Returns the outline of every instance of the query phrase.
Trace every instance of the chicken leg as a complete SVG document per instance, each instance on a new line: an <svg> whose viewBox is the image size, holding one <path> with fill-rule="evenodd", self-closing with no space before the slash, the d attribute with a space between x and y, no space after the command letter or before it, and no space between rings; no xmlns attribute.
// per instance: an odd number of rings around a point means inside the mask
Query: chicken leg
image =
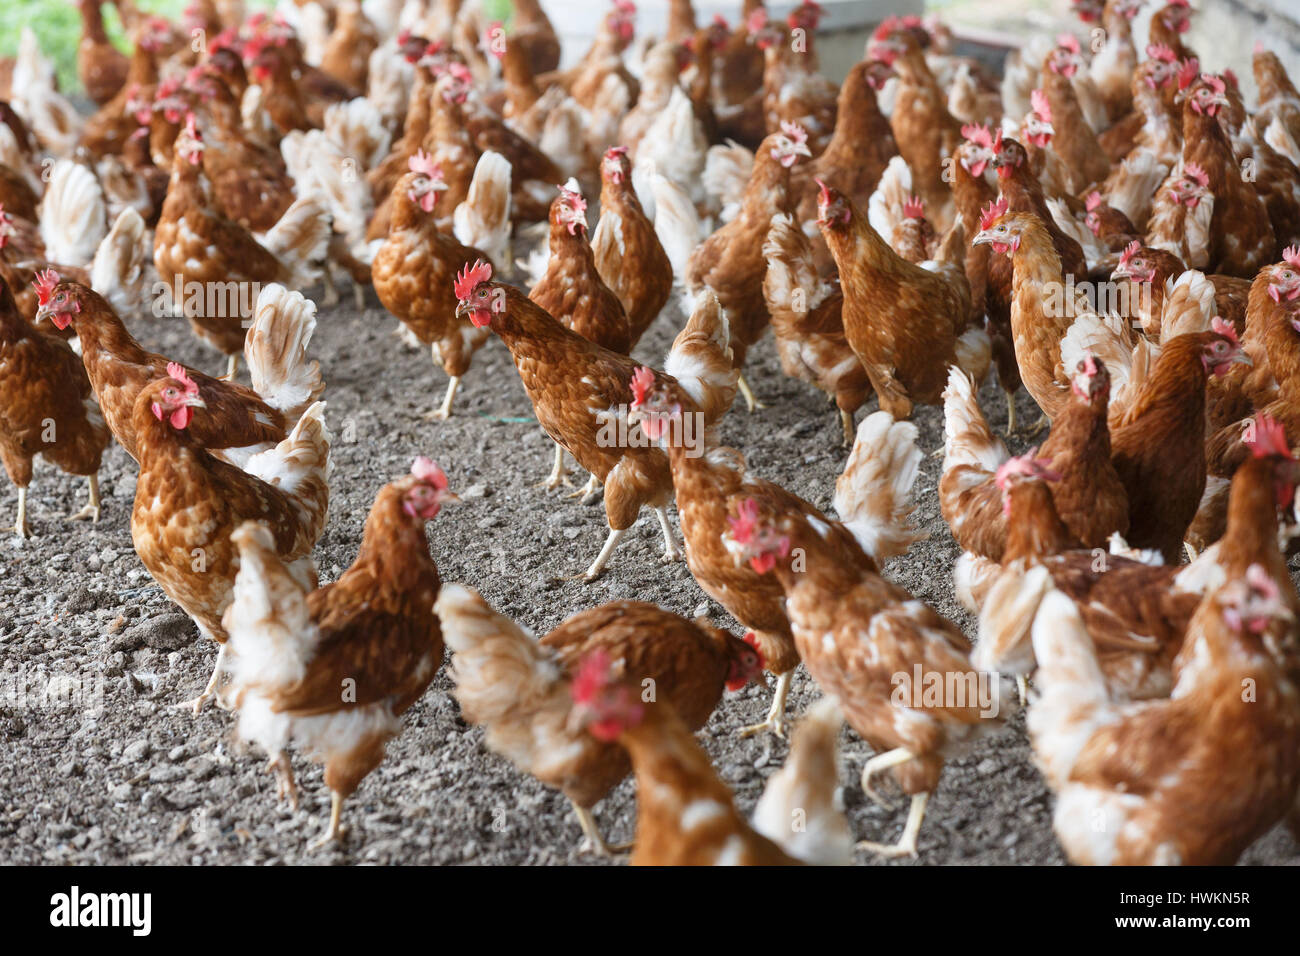
<svg viewBox="0 0 1300 956"><path fill-rule="evenodd" d="M1015 393L1011 391L1005 391L1008 407L1007 429L1006 433L1008 437L1012 437L1016 430L1016 420L1017 416L1015 402Z"/></svg>
<svg viewBox="0 0 1300 956"><path fill-rule="evenodd" d="M611 845L605 842L594 817L590 810L574 803L573 807L584 835L581 843L578 848L578 854L591 853L599 856L612 857L626 852L632 848L632 844L619 844Z"/></svg>
<svg viewBox="0 0 1300 956"><path fill-rule="evenodd" d="M928 793L913 794L908 816L902 836L896 844L882 844L871 841L860 841L857 847L887 858L897 858L906 856L917 857L917 839L924 817L929 795Z"/></svg>
<svg viewBox="0 0 1300 956"><path fill-rule="evenodd" d="M238 372L240 355L236 353L228 356L228 363L226 375L223 377L227 381L234 382Z"/></svg>
<svg viewBox="0 0 1300 956"><path fill-rule="evenodd" d="M577 576L589 582L597 579L603 574L614 551L622 538L626 533L626 529L611 529L604 545L594 561L584 574Z"/></svg>
<svg viewBox="0 0 1300 956"><path fill-rule="evenodd" d="M340 841L344 829L340 825L341 811L343 803L343 796L336 791L331 791L331 810L329 823L326 832L319 838L309 845L309 850L317 850L330 843Z"/></svg>
<svg viewBox="0 0 1300 956"><path fill-rule="evenodd" d="M862 770L861 783L864 793L878 805L887 809L893 809L892 804L882 798L872 786L871 781L872 777L884 771L913 759L912 752L902 747L898 747L884 753L875 755L867 761Z"/></svg>
<svg viewBox="0 0 1300 956"><path fill-rule="evenodd" d="M750 736L763 731L770 731L784 739L785 735L784 715L787 697L792 682L793 668L779 675L774 693L773 700L766 718L763 722L742 728L739 732L742 737Z"/></svg>
<svg viewBox="0 0 1300 956"><path fill-rule="evenodd" d="M30 529L26 520L26 501L27 489L19 486L18 493L17 518L14 530L18 538L23 539L27 539L30 535Z"/></svg>
<svg viewBox="0 0 1300 956"><path fill-rule="evenodd" d="M448 385L443 402L438 409L425 415L425 420L431 421L436 420L447 420L452 414L452 404L460 383L460 376L451 376Z"/></svg>
<svg viewBox="0 0 1300 956"><path fill-rule="evenodd" d="M94 524L99 521L101 510L97 475L89 475L88 479L89 491L89 503L76 513L69 516L69 521L78 521L90 519Z"/></svg>
<svg viewBox="0 0 1300 956"><path fill-rule="evenodd" d="M681 560L683 556L681 549L676 544L669 521L666 507L661 506L654 509L660 524L665 540L665 552L661 560L665 564Z"/></svg>
<svg viewBox="0 0 1300 956"><path fill-rule="evenodd" d="M286 751L281 750L269 760L266 770L277 773L277 788L278 798L282 800L288 800L292 809L296 811L299 805L298 794L290 759Z"/></svg>
<svg viewBox="0 0 1300 956"><path fill-rule="evenodd" d="M839 415L843 430L843 443L844 447L852 447L855 441L856 433L853 414L844 409L839 409Z"/></svg>
<svg viewBox="0 0 1300 956"><path fill-rule="evenodd" d="M743 373L739 375L737 383L738 387L746 401L748 410L751 413L759 409L764 409L768 406L757 400Z"/></svg>
<svg viewBox="0 0 1300 956"><path fill-rule="evenodd" d="M554 490L562 485L571 487L572 483L567 478L564 456L566 450L558 443L554 443L555 447L554 467L547 478L532 487L548 490Z"/></svg>
<svg viewBox="0 0 1300 956"><path fill-rule="evenodd" d="M591 474L585 486L566 496L568 498L580 498L582 504L589 504L603 487L594 474Z"/></svg>
<svg viewBox="0 0 1300 956"><path fill-rule="evenodd" d="M219 682L223 669L226 652L226 643L221 643L216 661L209 681L203 692L197 697L192 700L176 705L178 709L187 707L191 708L195 716L200 714L207 699L213 695Z"/></svg>

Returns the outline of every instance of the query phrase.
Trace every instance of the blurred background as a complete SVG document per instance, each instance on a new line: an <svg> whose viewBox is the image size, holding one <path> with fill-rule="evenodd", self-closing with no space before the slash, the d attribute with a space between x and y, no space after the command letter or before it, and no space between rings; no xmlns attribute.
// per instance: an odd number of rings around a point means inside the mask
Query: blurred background
<svg viewBox="0 0 1300 956"><path fill-rule="evenodd" d="M1033 33L1066 30L1081 34L1085 26L1072 14L1069 0L820 0L827 12L819 47L825 71L836 79L861 58L868 32L888 14L936 13L955 26L968 52L987 55L996 65L1003 51ZM1254 94L1250 68L1250 53L1257 40L1277 52L1292 75L1300 75L1300 0L1195 0L1189 44L1203 53L1208 68L1217 71L1230 67L1238 74L1248 97ZM30 26L39 37L42 50L57 63L63 89L76 93L75 53L80 33L80 17L74 0L0 0L0 56L15 53L22 26ZM564 36L566 60L582 55L609 0L542 0L557 30ZM667 0L638 0L638 29L659 34L666 22ZM740 0L695 0L694 6L700 22L719 14L734 22L740 8ZM136 0L137 7L178 19L188 0ZM102 8L111 37L126 50L116 9L107 1ZM466 0L482 3L492 17L509 22L511 0ZM1150 0L1135 24L1135 39L1144 42L1147 20L1164 0ZM244 0L249 11L274 9L277 0ZM796 0L768 3L769 10L782 16L797 4Z"/></svg>

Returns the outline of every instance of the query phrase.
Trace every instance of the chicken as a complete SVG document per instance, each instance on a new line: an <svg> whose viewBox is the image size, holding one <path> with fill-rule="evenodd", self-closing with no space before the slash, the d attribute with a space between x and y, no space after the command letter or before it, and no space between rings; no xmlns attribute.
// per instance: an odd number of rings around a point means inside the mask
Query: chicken
<svg viewBox="0 0 1300 956"><path fill-rule="evenodd" d="M768 730L784 736L784 709L793 671L799 661L779 582L735 561L721 542L729 520L728 503L734 498L759 501L772 510L820 529L825 536L844 540L845 551L855 558L860 554L872 570L905 551L920 535L910 527L910 492L917 475L920 453L915 447L915 427L896 423L885 412L865 419L848 465L838 484L834 503L844 523L834 522L813 505L772 482L747 474L743 455L726 447L707 449L688 433L681 410L666 391L653 389L654 374L643 368L634 382L636 396L631 417L649 437L658 441L668 455L690 571L704 592L724 606L752 635L770 670L778 679L771 709L764 723L743 729L745 734Z"/></svg>
<svg viewBox="0 0 1300 956"><path fill-rule="evenodd" d="M187 429L193 419L208 414L201 389L179 364L171 363L166 374L143 388L134 403L132 421L140 470L131 522L132 541L143 565L168 596L197 623L200 633L222 645L208 686L192 703L195 714L216 689L222 673L227 636L221 617L232 601L239 556L230 534L246 520L264 521L273 536L275 551L301 583L316 584L310 553L324 527L328 502L329 437L323 421L323 402L310 406L284 441L249 461L245 471L212 457Z"/></svg>
<svg viewBox="0 0 1300 956"><path fill-rule="evenodd" d="M1257 43L1252 58L1252 71L1259 91L1258 104L1254 117L1257 130L1266 131L1276 124L1293 146L1300 143L1300 96L1276 54L1264 48L1261 43ZM1292 153L1291 158L1294 163L1298 157Z"/></svg>
<svg viewBox="0 0 1300 956"><path fill-rule="evenodd" d="M855 542L831 538L815 525L773 515L752 499L733 500L731 526L723 539L737 561L748 561L757 572L774 574L786 596L786 607L801 660L822 689L840 699L847 721L876 751L862 771L863 790L879 802L872 778L889 769L912 801L903 835L895 845L859 844L886 857L914 856L929 794L936 788L944 762L1001 727L999 681L977 673L969 662L970 643L956 626L871 569Z"/></svg>
<svg viewBox="0 0 1300 956"><path fill-rule="evenodd" d="M776 132L786 123L796 124L807 131L810 149L818 155L826 148L836 123L838 88L819 72L815 40L816 26L823 13L817 3L804 3L791 12L784 25L769 20L760 25L758 14L750 18L750 29L756 28L756 44L764 53L763 94L762 103L768 134Z"/></svg>
<svg viewBox="0 0 1300 956"><path fill-rule="evenodd" d="M296 201L261 240L214 209L206 198L199 165L205 147L192 114L177 145L167 196L155 234L154 266L172 293L171 308L185 314L196 334L228 356L228 376L233 377L245 339L250 295L247 287L276 282L308 286L317 273L312 264L323 258L331 227L323 203L313 195Z"/></svg>
<svg viewBox="0 0 1300 956"><path fill-rule="evenodd" d="M1211 232L1215 201L1209 185L1209 176L1198 163L1188 163L1179 172L1163 181L1152 202L1151 214L1147 223L1146 244L1176 257L1194 268L1206 268L1211 261L1213 239Z"/></svg>
<svg viewBox="0 0 1300 956"><path fill-rule="evenodd" d="M947 98L931 71L915 34L897 17L890 17L880 24L868 45L868 54L893 68L899 74L899 88L890 119L898 150L912 171L915 191L925 202L939 231L945 233L953 221L953 198L947 182L946 167L962 139L960 123L947 111Z"/></svg>
<svg viewBox="0 0 1300 956"><path fill-rule="evenodd" d="M42 455L70 474L86 476L89 484L90 503L71 519L99 521L100 509L98 474L103 454L111 437L79 360L68 344L57 335L35 327L21 314L6 284L0 278L0 458L9 477L19 490L15 531L19 538L27 538L31 531L27 520L26 495L32 479L34 457Z"/></svg>
<svg viewBox="0 0 1300 956"><path fill-rule="evenodd" d="M572 682L572 707L575 718L596 741L620 746L629 756L637 778L638 814L635 850L630 861L633 866L709 865L796 865L800 863L771 840L755 831L735 809L730 791L718 777L704 751L673 707L642 703L631 684L620 680L608 656L598 649L583 660Z"/></svg>
<svg viewBox="0 0 1300 956"><path fill-rule="evenodd" d="M853 840L843 809L841 796L833 785L839 778L839 739L844 719L838 700L826 696L809 708L796 727L785 763L768 780L752 815L753 828L780 846L791 856L813 865L849 865L852 861Z"/></svg>
<svg viewBox="0 0 1300 956"><path fill-rule="evenodd" d="M596 653L618 662L617 676L673 709L693 732L705 724L726 690L737 691L762 672L762 655L750 644L700 620L692 621L644 602L616 601L577 613L537 640L508 618L492 610L476 591L452 584L439 595L436 609L454 656L455 695L466 721L486 727L488 746L546 784L559 788L572 803L584 835L583 849L605 854L610 853L591 811L627 774L632 767L626 753L609 742L598 742L572 721L577 678L584 659Z"/></svg>
<svg viewBox="0 0 1300 956"><path fill-rule="evenodd" d="M511 262L512 205L511 200L512 171L509 161L499 153L487 150L480 155L466 199L453 211L454 237L468 247L483 249L492 261Z"/></svg>
<svg viewBox="0 0 1300 956"><path fill-rule="evenodd" d="M423 343L431 345L434 361L440 363L450 378L443 403L430 417L443 420L451 415L452 404L461 379L468 370L474 352L485 342L489 334L469 325L457 314L456 297L451 289L458 269L484 254L467 247L438 227L434 214L439 191L445 188L441 167L426 153L420 150L409 162L410 171L393 186L393 222L388 237L375 255L372 265L374 288L382 304Z"/></svg>
<svg viewBox="0 0 1300 956"><path fill-rule="evenodd" d="M456 277L457 317L468 317L476 328L491 328L509 348L539 423L551 438L574 456L577 462L605 486L604 501L610 532L603 548L583 577L590 582L602 573L618 543L646 504L655 510L665 537L665 561L681 558L668 524L666 508L673 492L670 466L662 451L649 445L638 430L629 428L625 419L634 397L634 376L639 364L626 356L606 350L568 329L514 288L492 280L492 266L479 261ZM735 395L736 377L728 347L728 323L715 302L706 301L677 336L658 381L700 428L707 428L726 411Z"/></svg>
<svg viewBox="0 0 1300 956"><path fill-rule="evenodd" d="M717 296L730 325L732 357L736 368L742 370L747 350L767 328L769 318L761 284L767 266L761 247L774 213L794 211L780 206L789 203L788 187L791 167L802 157L811 156L804 131L796 126L788 126L780 132L769 135L759 148L740 212L736 217L697 246L690 256L685 282L690 304L706 287ZM759 406L743 376L741 387L751 411Z"/></svg>
<svg viewBox="0 0 1300 956"><path fill-rule="evenodd" d="M1278 588L1258 564L1206 597L1192 619L1170 699L1135 703L1116 702L1108 695L1092 644L1071 601L1056 593L1045 599L1032 628L1040 696L1030 708L1027 721L1036 757L1057 797L1053 827L1072 862L1087 864L1229 865L1291 808L1300 776L1300 733L1297 689L1262 632L1280 623L1289 641L1295 641L1295 621Z"/></svg>
<svg viewBox="0 0 1300 956"><path fill-rule="evenodd" d="M1274 257L1275 236L1266 205L1254 184L1244 180L1230 145L1216 114L1229 103L1223 78L1210 74L1202 74L1187 86L1182 112L1184 141L1183 158L1185 166L1196 164L1208 177L1208 189L1214 200L1209 229L1209 260L1206 266L1213 271L1249 277Z"/></svg>
<svg viewBox="0 0 1300 956"><path fill-rule="evenodd" d="M1071 401L1066 403L1041 449L1031 450L1031 457L1041 457L1060 478L1049 485L1056 511L1073 538L1088 548L1104 548L1111 535L1129 531L1129 510L1126 492L1111 461L1111 443L1107 420L1111 379L1105 365L1090 354L1077 363L1071 382ZM970 380L956 368L952 370L944 396L945 438L943 470L939 485L940 508L956 539L963 549L1001 563L1010 525L997 475L1010 457L1003 443L992 435L979 409Z"/></svg>
<svg viewBox="0 0 1300 956"><path fill-rule="evenodd" d="M860 360L849 345L842 322L843 294L837 282L824 280L817 274L812 244L790 215L779 213L773 216L763 250L767 265L763 288L783 373L814 385L832 398L838 408L845 446L852 444L854 433L853 415L872 394L870 382Z"/></svg>
<svg viewBox="0 0 1300 956"><path fill-rule="evenodd" d="M549 238L549 257L546 273L529 293L530 300L560 321L564 326L603 348L626 355L630 350L630 332L628 318L618 297L604 282L597 269L593 250L587 240L586 202L575 180L559 187L559 194L551 204Z"/></svg>
<svg viewBox="0 0 1300 956"><path fill-rule="evenodd" d="M366 89L370 57L379 46L379 34L367 18L359 0L344 0L338 4L336 21L319 64L320 69L343 85L354 90Z"/></svg>
<svg viewBox="0 0 1300 956"><path fill-rule="evenodd" d="M591 246L597 269L604 283L617 294L627 316L629 328L629 348L634 347L662 310L672 292L673 272L667 255L643 209L632 182L632 166L624 147L612 147L605 155L601 163L600 218L592 235Z"/></svg>
<svg viewBox="0 0 1300 956"><path fill-rule="evenodd" d="M910 417L915 404L939 404L949 365L957 365L977 380L982 380L990 362L989 339L981 329L966 328L970 310L970 288L960 264L941 264L933 270L906 261L894 252L849 199L822 183L818 224L838 267L844 299L843 322L848 343L861 362L883 409L898 418Z"/></svg>
<svg viewBox="0 0 1300 956"><path fill-rule="evenodd" d="M159 57L174 38L173 27L161 17L149 17L131 31L134 46L125 78L117 92L100 106L99 110L87 120L81 131L79 145L97 159L107 155L120 154L127 140L136 129L137 122L127 103L139 96L152 96L153 88L159 81Z"/></svg>
<svg viewBox="0 0 1300 956"><path fill-rule="evenodd" d="M519 46L525 54L532 74L540 74L555 70L560 63L561 45L552 25L539 0L514 0L511 22L511 43Z"/></svg>
<svg viewBox="0 0 1300 956"><path fill-rule="evenodd" d="M416 458L409 474L382 487L370 508L356 560L335 582L317 589L286 561L269 526L256 520L240 524L230 536L239 556L231 600L222 620L231 650L230 696L238 712L238 734L256 743L270 756L270 767L279 773L281 795L298 805L288 748L300 748L325 765L324 777L332 802L329 826L317 846L341 837L341 805L383 759L386 743L401 731L401 715L423 695L443 660L443 639L434 606L441 582L426 539L425 526L454 495L442 470L428 458Z"/></svg>
<svg viewBox="0 0 1300 956"><path fill-rule="evenodd" d="M1132 35L1132 22L1142 8L1144 0L1106 0L1099 17L1104 37L1101 49L1096 51L1088 68L1088 72L1104 101L1109 119L1116 121L1129 114L1133 103L1130 81L1137 64L1137 54Z"/></svg>
<svg viewBox="0 0 1300 956"><path fill-rule="evenodd" d="M102 13L102 0L78 0L82 21L82 34L77 50L77 69L78 77L89 98L98 106L102 106L116 96L126 82L129 64L128 59L112 44L105 31Z"/></svg>
<svg viewBox="0 0 1300 956"><path fill-rule="evenodd" d="M217 379L186 367L185 372L203 393L206 411L189 425L188 433L200 446L243 468L254 455L272 450L324 390L318 362L307 359L307 350L316 326L314 305L299 294L272 283L260 292L244 348L254 387ZM140 391L167 373L170 360L142 348L104 298L80 284L47 272L38 286L41 300L38 316L58 330L70 329L78 336L86 372L109 428L127 453L139 460L133 410Z"/></svg>
<svg viewBox="0 0 1300 956"><path fill-rule="evenodd" d="M1070 175L1068 185L1071 195L1083 194L1091 186L1103 182L1110 173L1110 162L1088 123L1072 82L1082 63L1078 38L1065 33L1044 62L1041 74L1042 89L1049 109L1048 116L1053 134L1050 149L1064 164Z"/></svg>

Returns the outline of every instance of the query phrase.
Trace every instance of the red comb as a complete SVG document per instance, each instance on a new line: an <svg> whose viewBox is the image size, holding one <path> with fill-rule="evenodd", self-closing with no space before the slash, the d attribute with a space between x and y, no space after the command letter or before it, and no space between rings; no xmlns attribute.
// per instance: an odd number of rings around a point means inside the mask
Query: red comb
<svg viewBox="0 0 1300 956"><path fill-rule="evenodd" d="M1057 42L1058 46L1077 56L1080 52L1080 44L1078 38L1072 34L1063 33L1058 35Z"/></svg>
<svg viewBox="0 0 1300 956"><path fill-rule="evenodd" d="M1136 254L1140 251L1142 244L1140 240L1134 240L1125 247L1120 259L1120 264L1128 264Z"/></svg>
<svg viewBox="0 0 1300 956"><path fill-rule="evenodd" d="M167 366L167 372L168 376L182 383L185 389L186 395L197 395L199 391L199 387L189 375L184 366L175 362L170 362Z"/></svg>
<svg viewBox="0 0 1300 956"><path fill-rule="evenodd" d="M903 210L904 216L908 218L919 219L924 218L924 201L918 196L913 195L906 198L903 205Z"/></svg>
<svg viewBox="0 0 1300 956"><path fill-rule="evenodd" d="M570 685L571 695L575 703L590 703L611 679L611 661L607 653L602 648L597 648L585 656L580 663Z"/></svg>
<svg viewBox="0 0 1300 956"><path fill-rule="evenodd" d="M1235 345L1239 345L1237 332L1235 326L1230 322L1219 316L1214 316L1211 321L1211 331L1221 335L1228 339Z"/></svg>
<svg viewBox="0 0 1300 956"><path fill-rule="evenodd" d="M655 377L653 371L644 365L634 371L630 384L634 396L633 407L641 407L655 385Z"/></svg>
<svg viewBox="0 0 1300 956"><path fill-rule="evenodd" d="M819 200L819 205L827 205L834 199L833 191L829 185L820 178L814 178L820 189Z"/></svg>
<svg viewBox="0 0 1300 956"><path fill-rule="evenodd" d="M1201 73L1201 80L1217 93L1222 94L1226 91L1226 87L1225 80L1217 75L1209 73Z"/></svg>
<svg viewBox="0 0 1300 956"><path fill-rule="evenodd" d="M1006 214L1009 208L1009 202L1004 196L996 201L992 201L987 204L981 212L980 226L981 230L990 228L997 219Z"/></svg>
<svg viewBox="0 0 1300 956"><path fill-rule="evenodd" d="M411 468L411 475L422 481L439 489L446 489L448 485L448 480L442 468L426 456L419 456L414 461Z"/></svg>
<svg viewBox="0 0 1300 956"><path fill-rule="evenodd" d="M1086 211L1092 211L1100 207L1103 202L1101 194L1097 191L1092 191L1086 198Z"/></svg>
<svg viewBox="0 0 1300 956"><path fill-rule="evenodd" d="M1044 122L1051 123L1052 119L1052 113L1049 101L1043 90L1036 89L1031 92L1031 105L1033 110Z"/></svg>
<svg viewBox="0 0 1300 956"><path fill-rule="evenodd" d="M60 280L59 274L51 269L46 269L37 274L33 284L38 296L38 304L43 305L48 304L54 288Z"/></svg>
<svg viewBox="0 0 1300 956"><path fill-rule="evenodd" d="M1208 186L1209 182L1208 174L1199 164L1193 163L1189 163L1185 166L1184 173L1185 177L1189 177L1203 187Z"/></svg>
<svg viewBox="0 0 1300 956"><path fill-rule="evenodd" d="M424 174L435 179L441 179L441 170L439 165L434 162L431 155L422 149L408 159L408 167L410 171Z"/></svg>
<svg viewBox="0 0 1300 956"><path fill-rule="evenodd" d="M608 159L621 157L626 155L629 151L629 147L620 145L611 147L606 151L605 158Z"/></svg>
<svg viewBox="0 0 1300 956"><path fill-rule="evenodd" d="M467 264L457 276L454 285L454 293L460 301L468 299L478 285L492 278L492 268L490 264L480 259L475 261L472 266Z"/></svg>
<svg viewBox="0 0 1300 956"><path fill-rule="evenodd" d="M758 522L759 504L752 498L746 498L737 505L737 514L733 517L729 516L727 520L730 527L732 539L742 544L749 543L752 539Z"/></svg>
<svg viewBox="0 0 1300 956"><path fill-rule="evenodd" d="M1178 75L1178 82L1180 90L1187 88L1197 76L1199 72L1199 62L1196 57L1192 57L1182 63Z"/></svg>
<svg viewBox="0 0 1300 956"><path fill-rule="evenodd" d="M1254 433L1253 440L1243 440L1252 449L1254 457L1258 458L1279 455L1291 460L1292 455L1288 446L1284 426L1266 412L1259 412L1254 419Z"/></svg>
<svg viewBox="0 0 1300 956"><path fill-rule="evenodd" d="M797 123L786 121L782 121L780 125L782 133L795 143L800 145L806 144L808 137L808 133L805 128Z"/></svg>
<svg viewBox="0 0 1300 956"><path fill-rule="evenodd" d="M895 16L891 16L882 21L872 36L872 39L879 41L887 40L900 25L899 17Z"/></svg>
<svg viewBox="0 0 1300 956"><path fill-rule="evenodd" d="M1146 52L1149 58L1167 63L1172 63L1176 61L1176 55L1172 49L1168 45L1162 44L1151 44L1146 48Z"/></svg>
<svg viewBox="0 0 1300 956"><path fill-rule="evenodd" d="M993 143L991 134L987 125L979 125L970 124L962 126L961 131L963 137L974 144L988 148L992 148Z"/></svg>
<svg viewBox="0 0 1300 956"><path fill-rule="evenodd" d="M1288 246L1283 253L1283 261L1295 268L1300 269L1300 246Z"/></svg>

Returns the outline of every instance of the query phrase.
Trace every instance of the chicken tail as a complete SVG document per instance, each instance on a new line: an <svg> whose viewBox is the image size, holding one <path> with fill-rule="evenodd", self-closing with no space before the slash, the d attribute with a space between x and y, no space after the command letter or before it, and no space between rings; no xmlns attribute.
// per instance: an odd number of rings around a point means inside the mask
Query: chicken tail
<svg viewBox="0 0 1300 956"><path fill-rule="evenodd" d="M324 134L339 147L344 154L357 162L364 171L373 168L390 152L392 136L379 110L365 97L358 97L349 101L332 104L325 110L323 118Z"/></svg>
<svg viewBox="0 0 1300 956"><path fill-rule="evenodd" d="M1181 334L1197 333L1210 330L1213 318L1217 315L1216 292L1214 284L1204 273L1197 270L1188 270L1175 278L1167 281L1166 295L1160 316L1159 340L1162 346ZM1151 335L1153 330L1145 330Z"/></svg>
<svg viewBox="0 0 1300 956"><path fill-rule="evenodd" d="M703 232L700 219L690 198L680 187L658 173L651 173L648 180L652 201L655 232L671 263L674 275L681 282L685 281L691 254L700 244ZM694 301L685 303L687 313L693 310Z"/></svg>
<svg viewBox="0 0 1300 956"><path fill-rule="evenodd" d="M280 686L294 683L304 676L315 630L306 601L310 583L298 580L280 557L270 530L263 522L245 521L233 532L230 539L239 552L240 565L232 590L232 602L224 614L223 624L228 636L231 661L229 668L237 695L253 685Z"/></svg>
<svg viewBox="0 0 1300 956"><path fill-rule="evenodd" d="M833 291L833 287L821 279L813 261L811 243L790 214L778 213L773 216L762 250L767 262L767 270L762 284L766 303L773 316L805 315L820 306Z"/></svg>
<svg viewBox="0 0 1300 956"><path fill-rule="evenodd" d="M699 296L698 304L686 325L674 340L665 362L664 371L673 376L695 402L705 417L706 425L716 422L731 405L737 391L739 374L733 366L728 319L715 294L707 289Z"/></svg>
<svg viewBox="0 0 1300 956"><path fill-rule="evenodd" d="M548 750L544 733L554 734L551 745L560 744L571 703L566 674L551 652L516 623L493 610L476 590L452 583L441 588L435 606L446 644L453 652L451 675L455 684L454 693L466 721L486 727L489 747L524 768L532 765L533 759ZM553 753L562 748L552 746Z"/></svg>
<svg viewBox="0 0 1300 956"><path fill-rule="evenodd" d="M493 262L505 264L511 261L511 164L503 155L487 149L480 157L476 166L466 199L453 212L454 234L461 243L485 252Z"/></svg>
<svg viewBox="0 0 1300 956"><path fill-rule="evenodd" d="M905 219L904 206L913 191L913 177L907 162L900 156L894 156L889 162L869 200L868 211L868 221L880 236L887 238L893 236L895 227Z"/></svg>
<svg viewBox="0 0 1300 956"><path fill-rule="evenodd" d="M152 258L152 247L143 218L135 208L126 207L118 215L107 235L98 245L91 265L90 276L92 289L104 297L120 316L127 316L139 310L142 303L141 299L146 265Z"/></svg>
<svg viewBox="0 0 1300 956"><path fill-rule="evenodd" d="M1030 639L1033 622L1045 594L1052 590L1053 585L1050 573L1040 565L1028 568L1013 564L1001 570L983 602L978 624L978 641L971 656L972 665L981 671L1011 675L1027 675L1034 670L1035 658Z"/></svg>
<svg viewBox="0 0 1300 956"><path fill-rule="evenodd" d="M106 232L107 211L102 189L93 171L81 163L64 159L55 163L39 209L39 228L49 261L79 267L89 266Z"/></svg>
<svg viewBox="0 0 1300 956"><path fill-rule="evenodd" d="M318 401L311 405L300 418L291 433L274 447L251 457L244 470L277 487L296 501L300 509L302 526L300 540L310 542L306 547L309 551L323 531L327 515L329 494L328 477L330 466L330 436L323 417L325 403Z"/></svg>
<svg viewBox="0 0 1300 956"><path fill-rule="evenodd" d="M332 227L325 200L315 194L297 199L262 239L262 243L290 272L288 284L299 287L309 287L320 278L320 271L316 264L325 258Z"/></svg>
<svg viewBox="0 0 1300 956"><path fill-rule="evenodd" d="M728 139L725 145L714 145L707 150L704 170L701 179L705 193L709 198L711 207L717 211L719 221L723 223L731 221L739 213L754 164L754 156L752 151Z"/></svg>
<svg viewBox="0 0 1300 956"><path fill-rule="evenodd" d="M958 466L974 469L989 480L1010 456L1002 441L993 434L978 404L973 383L970 377L958 367L954 366L949 369L949 383L943 394L945 433L943 472L945 476Z"/></svg>
<svg viewBox="0 0 1300 956"><path fill-rule="evenodd" d="M986 379L992 360L992 340L984 329L976 327L969 327L954 341L954 355L957 366L977 385Z"/></svg>
<svg viewBox="0 0 1300 956"><path fill-rule="evenodd" d="M1120 166L1107 181L1104 191L1107 204L1127 216L1137 229L1144 230L1150 214L1153 198L1168 174L1170 168L1161 161L1154 150L1142 148L1136 150L1121 162Z"/></svg>
<svg viewBox="0 0 1300 956"><path fill-rule="evenodd" d="M256 303L253 323L246 336L244 354L249 367L253 387L268 405L281 411L291 420L300 419L305 409L319 398L324 389L318 361L307 359L307 350L316 328L316 305L298 292L291 292L281 285L273 283L261 288Z"/></svg>
<svg viewBox="0 0 1300 956"><path fill-rule="evenodd" d="M837 789L839 774L839 737L844 720L838 699L826 696L808 709L795 730L788 757L781 769L770 777L754 810L752 820L755 830L777 843L789 855L812 865L851 865L854 843Z"/></svg>
<svg viewBox="0 0 1300 956"><path fill-rule="evenodd" d="M916 444L917 427L909 422L896 422L888 412L879 411L870 415L859 424L856 438L843 472L837 480L833 504L843 523L862 547L878 564L906 552L913 543L926 537L925 533L913 527L911 519L915 506L911 495L923 456Z"/></svg>
<svg viewBox="0 0 1300 956"><path fill-rule="evenodd" d="M1059 591L1051 590L1043 599L1032 625L1032 641L1038 664L1035 680L1038 696L1028 711L1027 724L1040 763L1054 790L1058 789L1067 779L1080 753L1099 726L1109 719L1113 710L1103 674L1098 664L1093 643L1073 602Z"/></svg>

